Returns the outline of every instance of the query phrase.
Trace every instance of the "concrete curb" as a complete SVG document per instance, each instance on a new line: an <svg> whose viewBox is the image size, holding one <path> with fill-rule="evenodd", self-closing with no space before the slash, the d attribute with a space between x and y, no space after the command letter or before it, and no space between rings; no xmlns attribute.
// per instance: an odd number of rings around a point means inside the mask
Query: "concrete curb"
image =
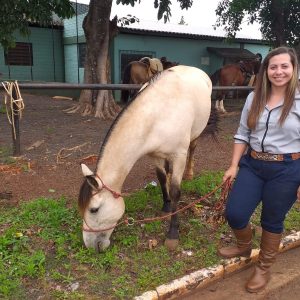
<svg viewBox="0 0 300 300"><path fill-rule="evenodd" d="M197 288L202 288L236 271L247 267L254 263L258 258L259 249L253 249L250 258L239 257L222 260L220 265L204 268L178 279L176 279L169 283L158 286L155 290L148 291L134 298L136 300L160 300L171 299L187 293ZM284 252L290 249L300 246L300 231L283 238L280 245L280 252Z"/></svg>

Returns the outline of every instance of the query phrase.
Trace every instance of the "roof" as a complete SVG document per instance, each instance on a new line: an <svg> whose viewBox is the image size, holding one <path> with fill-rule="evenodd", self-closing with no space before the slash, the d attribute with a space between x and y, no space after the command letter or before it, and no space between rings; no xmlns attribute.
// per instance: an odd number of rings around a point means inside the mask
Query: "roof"
<svg viewBox="0 0 300 300"><path fill-rule="evenodd" d="M198 27L187 25L183 25L168 23L164 23L160 21L154 21L140 20L140 22L136 22L126 26L120 28L120 32L124 32L140 34L150 34L164 36L180 36L188 38L201 39L205 38L216 39L224 39L226 36L226 32L222 28L218 27L216 28L212 26L208 27ZM258 28L254 28L250 26L249 27L237 32L236 36L236 40L250 40L263 42L262 39L261 33Z"/></svg>
<svg viewBox="0 0 300 300"><path fill-rule="evenodd" d="M73 7L76 15L76 3L77 5L77 15L79 15L87 13L89 9L89 5L87 4L77 3L73 1L71 1L71 4Z"/></svg>
<svg viewBox="0 0 300 300"><path fill-rule="evenodd" d="M251 59L255 58L255 54L250 51L246 49L234 48L225 48L211 47L207 47L207 50L210 52L222 57L229 58L233 58L246 59Z"/></svg>

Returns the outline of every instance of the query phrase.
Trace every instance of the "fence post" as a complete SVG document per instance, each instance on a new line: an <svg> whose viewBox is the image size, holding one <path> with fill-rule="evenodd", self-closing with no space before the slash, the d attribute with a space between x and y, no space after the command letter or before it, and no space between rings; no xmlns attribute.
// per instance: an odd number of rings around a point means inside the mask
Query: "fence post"
<svg viewBox="0 0 300 300"><path fill-rule="evenodd" d="M13 101L12 117L13 119L12 129L13 147L13 156L20 156L21 153L20 148L20 141L19 122L19 110L17 105L15 101ZM17 95L15 87L13 87L12 90L12 97L13 99L17 99Z"/></svg>

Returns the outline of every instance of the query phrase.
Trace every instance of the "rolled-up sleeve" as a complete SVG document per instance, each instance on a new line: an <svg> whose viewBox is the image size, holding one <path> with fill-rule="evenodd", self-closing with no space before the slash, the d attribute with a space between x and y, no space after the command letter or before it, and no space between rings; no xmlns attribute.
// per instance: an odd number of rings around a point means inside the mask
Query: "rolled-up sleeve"
<svg viewBox="0 0 300 300"><path fill-rule="evenodd" d="M245 104L242 111L240 122L237 132L234 136L234 141L235 143L244 144L246 143L249 144L250 136L250 130L247 125L247 121L249 112L253 99L254 94L252 91L248 96L246 100Z"/></svg>

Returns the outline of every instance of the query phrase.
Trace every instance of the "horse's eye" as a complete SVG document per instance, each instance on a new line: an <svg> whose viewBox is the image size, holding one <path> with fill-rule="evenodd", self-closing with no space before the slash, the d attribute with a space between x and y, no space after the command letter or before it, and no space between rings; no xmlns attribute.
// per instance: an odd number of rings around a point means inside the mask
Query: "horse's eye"
<svg viewBox="0 0 300 300"><path fill-rule="evenodd" d="M90 211L90 213L94 214L98 212L99 208L91 208Z"/></svg>

